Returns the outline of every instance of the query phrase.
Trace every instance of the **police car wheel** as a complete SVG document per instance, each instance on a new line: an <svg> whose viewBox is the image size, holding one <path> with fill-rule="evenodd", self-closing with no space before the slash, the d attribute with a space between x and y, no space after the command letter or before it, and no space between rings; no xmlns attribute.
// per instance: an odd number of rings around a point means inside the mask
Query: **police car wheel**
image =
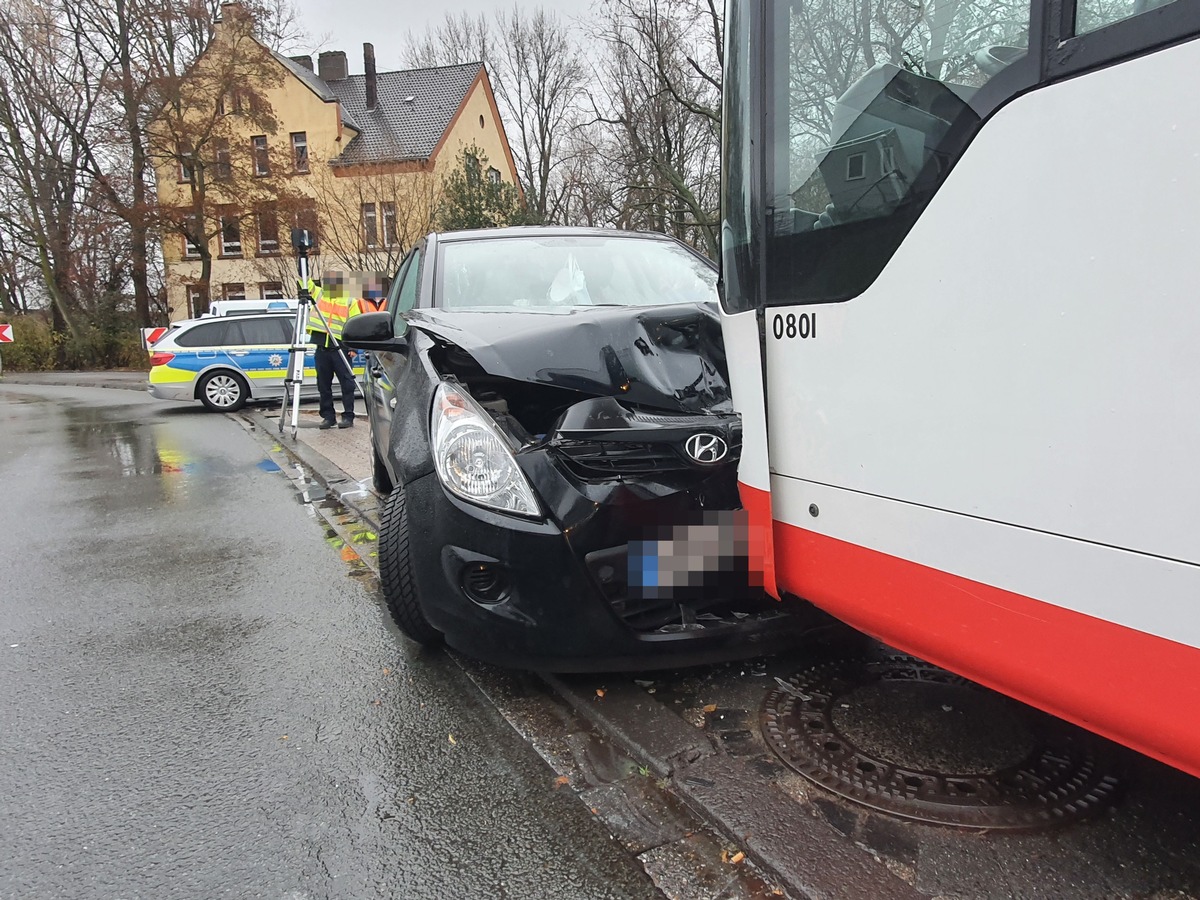
<svg viewBox="0 0 1200 900"><path fill-rule="evenodd" d="M417 595L412 566L408 524L403 489L398 487L389 494L384 508L379 543L380 580L386 602L396 625L409 639L426 646L438 646L443 640L443 634L433 627L426 618Z"/></svg>
<svg viewBox="0 0 1200 900"><path fill-rule="evenodd" d="M247 401L249 392L245 380L239 375L230 372L221 371L210 373L203 378L198 386L198 395L204 406L212 412L233 412L243 407Z"/></svg>

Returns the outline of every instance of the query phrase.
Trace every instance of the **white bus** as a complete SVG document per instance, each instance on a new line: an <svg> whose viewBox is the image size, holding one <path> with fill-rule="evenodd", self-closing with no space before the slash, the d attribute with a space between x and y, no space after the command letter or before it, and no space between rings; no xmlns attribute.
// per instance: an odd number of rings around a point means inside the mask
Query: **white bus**
<svg viewBox="0 0 1200 900"><path fill-rule="evenodd" d="M739 476L769 589L809 601L867 634L1200 776L1200 89L1200 0L728 0L721 281L726 344L745 440Z"/></svg>

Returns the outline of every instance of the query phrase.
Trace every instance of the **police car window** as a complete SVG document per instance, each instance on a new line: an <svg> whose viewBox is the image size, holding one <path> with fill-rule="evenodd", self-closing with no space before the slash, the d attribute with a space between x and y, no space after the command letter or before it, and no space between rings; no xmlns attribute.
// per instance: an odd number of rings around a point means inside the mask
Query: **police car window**
<svg viewBox="0 0 1200 900"><path fill-rule="evenodd" d="M232 345L278 345L280 341L280 332L276 323L277 319L244 319L232 323L228 343Z"/></svg>
<svg viewBox="0 0 1200 900"><path fill-rule="evenodd" d="M291 318L278 317L267 321L271 321L278 334L278 339L279 343L290 346L292 342L294 329L294 320Z"/></svg>
<svg viewBox="0 0 1200 900"><path fill-rule="evenodd" d="M183 347L204 347L225 345L226 341L227 322L218 322L199 325L179 335L175 340L176 344Z"/></svg>

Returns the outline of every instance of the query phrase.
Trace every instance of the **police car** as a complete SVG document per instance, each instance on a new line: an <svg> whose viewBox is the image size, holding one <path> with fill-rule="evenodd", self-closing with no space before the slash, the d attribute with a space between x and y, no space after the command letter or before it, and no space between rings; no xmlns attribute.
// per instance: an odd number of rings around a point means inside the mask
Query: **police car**
<svg viewBox="0 0 1200 900"><path fill-rule="evenodd" d="M187 401L200 400L208 410L219 412L235 412L248 402L282 399L295 320L294 314L246 314L233 316L207 317L174 323L150 348L149 394L159 399ZM312 348L306 353L302 397L317 397L317 391ZM355 360L354 371L357 377L362 375L361 361Z"/></svg>

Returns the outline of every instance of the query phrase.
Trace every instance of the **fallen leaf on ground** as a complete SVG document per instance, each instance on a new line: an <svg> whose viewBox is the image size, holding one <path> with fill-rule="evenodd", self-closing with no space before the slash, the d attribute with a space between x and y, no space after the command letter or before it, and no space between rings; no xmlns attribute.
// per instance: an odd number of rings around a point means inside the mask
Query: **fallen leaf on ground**
<svg viewBox="0 0 1200 900"><path fill-rule="evenodd" d="M569 784L570 780L568 776L563 775L559 776L555 780L555 786L561 786Z"/></svg>
<svg viewBox="0 0 1200 900"><path fill-rule="evenodd" d="M452 746L457 744L457 742L453 734L449 734L449 742Z"/></svg>
<svg viewBox="0 0 1200 900"><path fill-rule="evenodd" d="M281 736L280 740L288 740L288 735L284 735L282 736Z"/></svg>
<svg viewBox="0 0 1200 900"><path fill-rule="evenodd" d="M711 713L715 712L718 708L716 704L708 704L703 707L703 711L706 713Z"/></svg>
<svg viewBox="0 0 1200 900"><path fill-rule="evenodd" d="M383 674L386 676L391 674L391 669L387 667L383 667Z"/></svg>
<svg viewBox="0 0 1200 900"><path fill-rule="evenodd" d="M604 697L606 692L604 688L596 689L596 693L597 697L602 698Z"/></svg>

